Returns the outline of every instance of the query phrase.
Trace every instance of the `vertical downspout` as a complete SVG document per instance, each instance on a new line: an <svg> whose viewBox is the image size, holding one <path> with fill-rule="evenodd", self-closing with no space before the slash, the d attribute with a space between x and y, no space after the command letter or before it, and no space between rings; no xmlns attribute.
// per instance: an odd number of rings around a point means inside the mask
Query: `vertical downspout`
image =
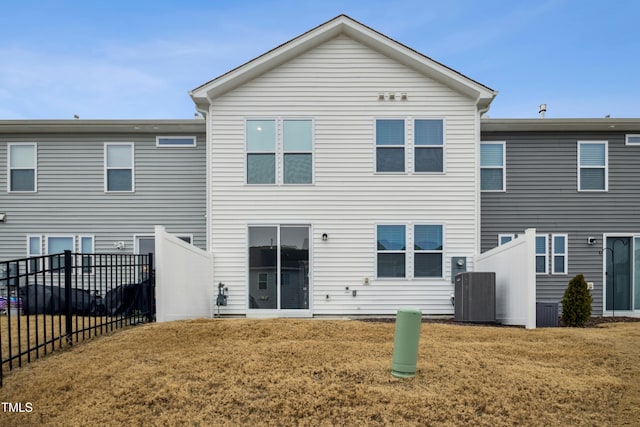
<svg viewBox="0 0 640 427"><path fill-rule="evenodd" d="M205 193L206 201L205 223L206 231L205 229L206 251L208 252L212 252L211 243L211 231L212 213L211 190L211 179L210 175L211 171L211 161L210 157L211 153L210 132L210 115L208 110L197 108L197 111L202 114L205 120L205 153L206 163L205 161L206 185Z"/></svg>
<svg viewBox="0 0 640 427"><path fill-rule="evenodd" d="M475 251L477 257L481 252L481 240L482 236L481 217L481 170L480 163L481 125L481 116L490 110L490 102L484 107L478 107L481 100L480 95L476 100L477 115L476 116L476 142L475 169L475 174L476 180L475 184L476 206L476 246ZM474 260L474 271L475 269L475 258ZM494 97L498 93L494 92ZM505 174L506 172L506 164L505 166Z"/></svg>

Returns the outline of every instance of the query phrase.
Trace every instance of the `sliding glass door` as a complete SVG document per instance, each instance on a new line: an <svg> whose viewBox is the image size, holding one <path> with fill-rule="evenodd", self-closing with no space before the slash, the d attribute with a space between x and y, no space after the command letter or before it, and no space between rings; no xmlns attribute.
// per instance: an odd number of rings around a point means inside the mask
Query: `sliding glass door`
<svg viewBox="0 0 640 427"><path fill-rule="evenodd" d="M287 225L249 227L249 299L248 303L250 309L282 310L308 310L310 286L309 279L309 226Z"/></svg>

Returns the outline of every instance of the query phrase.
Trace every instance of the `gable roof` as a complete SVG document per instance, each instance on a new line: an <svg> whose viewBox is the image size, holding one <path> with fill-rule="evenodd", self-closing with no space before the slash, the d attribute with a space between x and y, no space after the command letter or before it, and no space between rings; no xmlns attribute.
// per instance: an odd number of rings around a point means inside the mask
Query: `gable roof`
<svg viewBox="0 0 640 427"><path fill-rule="evenodd" d="M210 102L217 97L241 85L323 43L339 35L344 34L361 43L461 93L475 100L480 110L487 110L497 92L486 86L356 21L346 15L340 15L242 65L194 89L189 93L198 108L205 111Z"/></svg>

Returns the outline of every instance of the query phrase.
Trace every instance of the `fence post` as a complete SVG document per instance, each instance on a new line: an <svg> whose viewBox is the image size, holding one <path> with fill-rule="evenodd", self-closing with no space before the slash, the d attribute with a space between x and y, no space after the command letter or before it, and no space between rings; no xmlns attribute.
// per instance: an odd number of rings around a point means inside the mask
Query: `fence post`
<svg viewBox="0 0 640 427"><path fill-rule="evenodd" d="M71 304L72 292L71 284L72 280L72 270L71 272L72 261L71 250L64 250L64 270L65 292L65 320L66 336L67 344L72 345L72 302Z"/></svg>
<svg viewBox="0 0 640 427"><path fill-rule="evenodd" d="M154 253L149 252L148 257L148 279L147 306L149 311L147 316L147 320L151 322L155 320L155 288Z"/></svg>

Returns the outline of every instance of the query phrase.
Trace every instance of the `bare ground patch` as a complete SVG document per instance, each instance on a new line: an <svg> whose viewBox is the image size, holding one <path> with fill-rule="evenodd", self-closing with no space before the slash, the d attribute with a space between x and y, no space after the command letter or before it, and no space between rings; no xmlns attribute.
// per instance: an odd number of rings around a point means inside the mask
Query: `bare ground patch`
<svg viewBox="0 0 640 427"><path fill-rule="evenodd" d="M619 323L579 329L557 328L528 331L520 328L480 327L432 323L422 324L417 377L399 381L389 375L395 326L390 323L347 321L277 319L273 320L205 319L199 320L145 325L121 331L52 355L6 375L2 401L32 403L33 412L18 414L0 413L0 425L179 425L198 426L221 425L540 425L636 425L640 415L640 323Z"/></svg>

